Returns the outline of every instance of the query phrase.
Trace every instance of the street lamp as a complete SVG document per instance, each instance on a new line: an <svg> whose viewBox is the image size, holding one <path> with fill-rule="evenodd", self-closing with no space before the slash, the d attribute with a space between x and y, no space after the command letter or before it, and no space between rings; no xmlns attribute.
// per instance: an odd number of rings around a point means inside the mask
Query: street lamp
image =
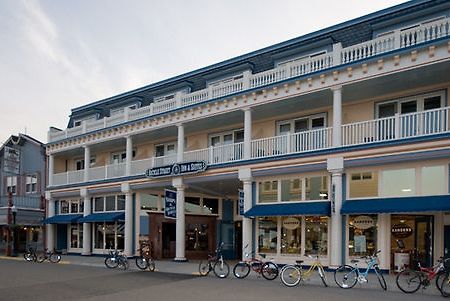
<svg viewBox="0 0 450 301"><path fill-rule="evenodd" d="M11 210L13 217L13 225L12 234L13 238L12 251L12 256L15 257L17 256L16 249L16 229L15 231L16 223L16 219L17 211L18 211L16 206L14 204L11 208Z"/></svg>

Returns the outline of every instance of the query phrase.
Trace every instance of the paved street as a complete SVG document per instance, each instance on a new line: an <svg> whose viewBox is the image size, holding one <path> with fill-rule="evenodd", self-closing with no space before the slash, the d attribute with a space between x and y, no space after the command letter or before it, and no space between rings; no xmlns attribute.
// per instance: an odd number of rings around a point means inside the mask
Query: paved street
<svg viewBox="0 0 450 301"><path fill-rule="evenodd" d="M231 277L222 280L214 277L200 277L187 273L185 266L182 274L163 272L151 272L110 270L100 266L92 266L73 264L43 264L29 263L19 260L10 260L0 259L0 300L24 300L28 301L51 300L152 300L213 300L217 301L234 299L241 300L323 300L331 301L350 300L406 300L410 301L419 300L444 300L433 288L411 295L407 295L391 289L394 283L387 283L392 291L384 292L375 287L363 288L359 287L349 290L343 290L336 287L323 288L313 282L299 287L291 288L284 287L279 279L268 281L257 277L241 280ZM101 263L103 258L96 258L95 260ZM191 263L187 265L193 268L195 264Z"/></svg>

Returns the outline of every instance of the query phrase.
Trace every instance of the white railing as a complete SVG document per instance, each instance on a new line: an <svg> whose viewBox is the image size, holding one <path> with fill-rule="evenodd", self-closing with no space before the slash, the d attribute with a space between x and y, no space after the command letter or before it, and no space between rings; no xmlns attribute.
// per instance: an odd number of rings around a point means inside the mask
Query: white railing
<svg viewBox="0 0 450 301"><path fill-rule="evenodd" d="M107 165L106 172L106 178L112 178L121 177L125 176L125 169L126 163L119 163L115 164Z"/></svg>
<svg viewBox="0 0 450 301"><path fill-rule="evenodd" d="M137 160L131 161L131 175L136 175L145 174L148 168L149 169L153 167L153 158L149 158L147 159Z"/></svg>
<svg viewBox="0 0 450 301"><path fill-rule="evenodd" d="M348 124L342 126L342 142L344 146L375 142L386 141L395 139L395 117L389 117L373 120L365 121Z"/></svg>
<svg viewBox="0 0 450 301"><path fill-rule="evenodd" d="M245 90L264 86L295 77L326 69L335 66L369 58L393 50L415 45L450 35L450 18L445 18L402 31L396 30L389 34L355 45L344 48L337 47L331 52L284 65L273 69L243 77L217 86L182 95L178 95L172 99L154 103L145 107L128 111L128 116L123 112L119 114L96 121L86 121L84 126L69 128L65 131L57 131L53 130L49 132L49 142L52 142L102 128L113 126L129 120L134 120L173 110L178 108L200 103L212 99L225 96Z"/></svg>
<svg viewBox="0 0 450 301"><path fill-rule="evenodd" d="M175 154L170 154L172 155L168 155L159 157L155 157L153 158L154 162L154 165L152 166L156 167L160 166L169 165L175 163L177 160L177 155Z"/></svg>
<svg viewBox="0 0 450 301"><path fill-rule="evenodd" d="M212 147L208 148L206 148L192 151L188 151L183 154L183 160L186 161L204 161L210 164L210 153L212 153Z"/></svg>
<svg viewBox="0 0 450 301"><path fill-rule="evenodd" d="M241 143L237 143L226 145L212 147L210 150L208 162L211 164L217 164L237 161L243 159L243 142L239 142Z"/></svg>
<svg viewBox="0 0 450 301"><path fill-rule="evenodd" d="M89 171L89 180L91 181L107 179L107 164L106 166L94 167L90 168Z"/></svg>

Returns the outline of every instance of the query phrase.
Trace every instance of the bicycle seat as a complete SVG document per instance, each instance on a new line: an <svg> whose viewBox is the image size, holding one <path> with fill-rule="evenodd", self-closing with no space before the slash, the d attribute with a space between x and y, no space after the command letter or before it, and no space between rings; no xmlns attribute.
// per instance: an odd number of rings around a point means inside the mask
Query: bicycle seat
<svg viewBox="0 0 450 301"><path fill-rule="evenodd" d="M351 262L352 263L357 263L360 261L356 259L352 259Z"/></svg>
<svg viewBox="0 0 450 301"><path fill-rule="evenodd" d="M298 264L301 264L305 261L303 260L296 260L295 262Z"/></svg>

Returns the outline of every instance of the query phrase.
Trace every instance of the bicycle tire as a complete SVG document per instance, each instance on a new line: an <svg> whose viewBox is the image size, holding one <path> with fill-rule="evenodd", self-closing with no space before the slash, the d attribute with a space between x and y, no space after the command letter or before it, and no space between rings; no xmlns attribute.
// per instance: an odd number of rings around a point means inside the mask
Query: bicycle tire
<svg viewBox="0 0 450 301"><path fill-rule="evenodd" d="M154 272L156 268L155 262L152 258L148 260L148 267L151 272Z"/></svg>
<svg viewBox="0 0 450 301"><path fill-rule="evenodd" d="M382 289L386 291L387 289L387 285L384 277L379 267L378 266L374 266L374 269L377 276L379 282Z"/></svg>
<svg viewBox="0 0 450 301"><path fill-rule="evenodd" d="M41 263L43 263L44 262L46 258L45 254L41 254L37 256L36 261L36 262Z"/></svg>
<svg viewBox="0 0 450 301"><path fill-rule="evenodd" d="M301 269L294 265L286 265L281 269L280 276L281 280L283 284L289 287L293 287L298 285L302 279L302 273Z"/></svg>
<svg viewBox="0 0 450 301"><path fill-rule="evenodd" d="M30 262L36 262L36 257L33 253L27 252L28 253L24 253L24 256L23 254L25 261Z"/></svg>
<svg viewBox="0 0 450 301"><path fill-rule="evenodd" d="M328 287L328 285L326 281L326 275L324 270L322 266L318 266L318 268L317 266L318 272L324 286L327 287Z"/></svg>
<svg viewBox="0 0 450 301"><path fill-rule="evenodd" d="M444 272L439 274L436 280L436 285L437 285L440 292L443 297L449 297L450 295L450 272ZM439 278L439 283L438 281Z"/></svg>
<svg viewBox="0 0 450 301"><path fill-rule="evenodd" d="M334 271L334 279L337 285L341 288L345 289L349 289L355 286L357 282L358 274L358 273L354 267L347 265L343 265Z"/></svg>
<svg viewBox="0 0 450 301"><path fill-rule="evenodd" d="M233 271L233 273L236 278L241 279L242 279L248 276L250 272L250 265L245 262L239 262L234 266Z"/></svg>
<svg viewBox="0 0 450 301"><path fill-rule="evenodd" d="M199 263L199 267L198 268L200 276L207 276L211 270L212 269L209 261L207 260L203 260Z"/></svg>
<svg viewBox="0 0 450 301"><path fill-rule="evenodd" d="M61 255L55 253L51 253L49 257L49 261L52 263L59 263L61 259Z"/></svg>
<svg viewBox="0 0 450 301"><path fill-rule="evenodd" d="M129 264L127 258L123 256L122 255L119 259L118 264L118 268L122 270L127 270L129 268Z"/></svg>
<svg viewBox="0 0 450 301"><path fill-rule="evenodd" d="M397 286L402 292L407 293L413 293L417 291L421 287L422 281L422 275L420 272L409 269L405 269L397 274L396 281Z"/></svg>
<svg viewBox="0 0 450 301"><path fill-rule="evenodd" d="M112 269L117 268L118 264L118 262L117 258L113 257L109 257L105 258L104 262L106 267Z"/></svg>
<svg viewBox="0 0 450 301"><path fill-rule="evenodd" d="M267 280L273 280L277 278L279 273L278 266L274 263L269 261L264 263L263 263L261 267L261 273L263 277Z"/></svg>
<svg viewBox="0 0 450 301"><path fill-rule="evenodd" d="M217 260L214 265L213 267L213 271L216 276L221 279L222 279L226 278L229 274L229 265L223 260Z"/></svg>
<svg viewBox="0 0 450 301"><path fill-rule="evenodd" d="M146 270L148 268L149 264L147 260L143 257L139 256L141 257L136 257L135 262L137 267L141 270Z"/></svg>

